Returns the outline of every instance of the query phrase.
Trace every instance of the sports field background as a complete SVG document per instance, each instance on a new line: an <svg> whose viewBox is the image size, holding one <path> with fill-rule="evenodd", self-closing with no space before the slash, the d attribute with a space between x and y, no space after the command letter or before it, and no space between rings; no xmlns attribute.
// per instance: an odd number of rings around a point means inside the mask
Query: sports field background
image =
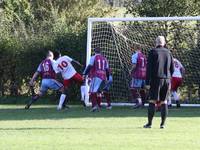
<svg viewBox="0 0 200 150"><path fill-rule="evenodd" d="M151 129L145 129L141 127L147 122L147 108L133 110L131 107L115 107L111 110L104 109L100 112L91 113L88 108L84 108L74 104L69 110L57 111L55 105L35 105L29 110L24 110L24 105L0 105L0 149L3 150L51 150L134 150L190 150L200 150L200 125L200 108L183 108L179 109L173 108L169 110L169 117L167 120L167 125L165 129L159 129L160 119L160 113L157 112L153 122L153 125Z"/></svg>

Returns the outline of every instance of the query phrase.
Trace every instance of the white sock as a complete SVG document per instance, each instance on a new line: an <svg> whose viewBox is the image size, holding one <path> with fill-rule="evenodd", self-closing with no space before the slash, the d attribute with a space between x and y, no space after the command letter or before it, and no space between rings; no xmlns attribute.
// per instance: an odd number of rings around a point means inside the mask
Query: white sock
<svg viewBox="0 0 200 150"><path fill-rule="evenodd" d="M81 101L84 101L85 99L85 86L81 86Z"/></svg>
<svg viewBox="0 0 200 150"><path fill-rule="evenodd" d="M169 105L173 104L171 102L171 93L168 98L168 105Z"/></svg>
<svg viewBox="0 0 200 150"><path fill-rule="evenodd" d="M61 94L58 107L61 108L62 108L62 106L65 100L66 96L65 94Z"/></svg>
<svg viewBox="0 0 200 150"><path fill-rule="evenodd" d="M142 102L141 98L139 98L137 99L139 104L140 104L141 106Z"/></svg>
<svg viewBox="0 0 200 150"><path fill-rule="evenodd" d="M179 99L179 96L177 92L174 91L173 94L175 102L176 101L180 100Z"/></svg>

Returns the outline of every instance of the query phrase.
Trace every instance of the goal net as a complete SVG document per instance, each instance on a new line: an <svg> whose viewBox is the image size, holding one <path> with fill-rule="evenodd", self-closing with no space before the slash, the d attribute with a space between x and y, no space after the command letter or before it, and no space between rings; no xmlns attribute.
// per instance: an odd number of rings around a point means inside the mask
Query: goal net
<svg viewBox="0 0 200 150"><path fill-rule="evenodd" d="M133 45L139 44L142 48L145 54L148 55L148 51L155 46L155 40L157 36L161 35L166 37L167 43L167 47L171 50L174 57L181 61L184 66L186 70L186 74L184 78L184 83L181 88L181 99L184 100L188 99L193 100L197 100L199 96L200 74L200 63L199 59L200 55L200 17L148 17L146 18L89 18L88 21L87 53L87 63L88 65L92 50L96 47L100 47L103 53L109 61L110 67L112 69L113 77L113 83L112 87L110 91L112 100L114 102L131 102L131 96L129 88L131 78L129 74L129 70L131 69L131 56L134 52L130 49L135 46Z"/></svg>

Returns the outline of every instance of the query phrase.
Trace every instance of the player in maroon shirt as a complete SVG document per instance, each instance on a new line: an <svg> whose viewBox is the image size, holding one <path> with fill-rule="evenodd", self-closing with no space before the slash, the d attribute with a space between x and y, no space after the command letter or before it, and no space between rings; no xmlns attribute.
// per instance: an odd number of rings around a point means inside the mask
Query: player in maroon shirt
<svg viewBox="0 0 200 150"><path fill-rule="evenodd" d="M90 59L89 65L86 68L83 73L83 75L88 75L91 69L95 69L93 70L94 72L93 77L91 83L90 90L92 105L92 109L91 111L93 112L97 110L99 110L99 108L98 104L100 104L98 97L97 99L98 94L101 90L101 87L105 85L106 79L106 74L109 74L109 65L107 60L100 52L100 48L98 47L94 49L95 53Z"/></svg>
<svg viewBox="0 0 200 150"><path fill-rule="evenodd" d="M137 108L143 105L145 105L144 104L146 97L145 90L144 90L146 75L146 65L147 63L146 56L142 53L141 48L138 44L135 49L133 49L137 51L132 55L132 56L131 60L132 64L131 76L132 78L130 87L131 89L133 99L137 101L135 106L133 107L136 108Z"/></svg>
<svg viewBox="0 0 200 150"><path fill-rule="evenodd" d="M56 80L55 79L56 74L53 68L54 63L53 58L54 56L52 52L50 51L48 51L46 58L40 63L38 67L36 72L34 74L29 83L30 86L33 86L34 82L39 75L41 75L42 80L40 89L38 94L32 96L32 98L25 107L25 109L29 109L33 102L34 103L40 97L45 94L48 89L59 90L62 92L61 97L65 97L63 84L62 84Z"/></svg>

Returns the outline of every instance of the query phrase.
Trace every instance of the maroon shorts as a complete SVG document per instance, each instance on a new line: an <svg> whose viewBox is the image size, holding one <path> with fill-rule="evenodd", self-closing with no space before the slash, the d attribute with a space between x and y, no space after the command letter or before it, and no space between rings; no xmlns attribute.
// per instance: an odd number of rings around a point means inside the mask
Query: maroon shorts
<svg viewBox="0 0 200 150"><path fill-rule="evenodd" d="M181 86L183 80L181 79L183 78L176 77L172 77L171 82L171 90L173 91L177 91L178 87Z"/></svg>

